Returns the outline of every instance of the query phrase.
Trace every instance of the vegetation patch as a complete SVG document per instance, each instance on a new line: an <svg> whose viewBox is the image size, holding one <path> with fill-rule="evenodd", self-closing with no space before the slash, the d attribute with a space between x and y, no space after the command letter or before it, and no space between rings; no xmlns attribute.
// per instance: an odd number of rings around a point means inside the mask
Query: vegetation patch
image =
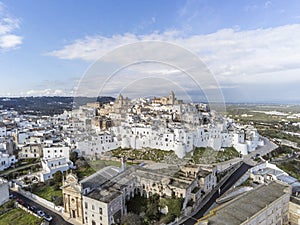
<svg viewBox="0 0 300 225"><path fill-rule="evenodd" d="M166 159L164 158L171 156L171 155L175 155L174 151L167 151L158 149L154 149L146 148L138 150L136 149L127 149L117 148L119 149L112 150L112 156L117 157L126 156L124 157L130 158L136 160L149 160L157 162L161 162L162 161Z"/></svg>
<svg viewBox="0 0 300 225"><path fill-rule="evenodd" d="M139 224L143 225L158 224L167 224L175 220L175 218L180 216L183 203L183 198L161 198L156 194L147 198L143 197L139 195L135 196L134 198L127 202L127 208L130 216L124 216L121 221L123 225L128 224ZM167 205L168 211L166 215L161 213L159 209L166 207Z"/></svg>
<svg viewBox="0 0 300 225"><path fill-rule="evenodd" d="M36 217L28 213L27 213L21 209L15 208L5 213L0 216L0 224L7 225L40 225L42 221L42 219Z"/></svg>
<svg viewBox="0 0 300 225"><path fill-rule="evenodd" d="M233 147L227 148L223 151L217 151L211 148L210 148L198 147L200 148L195 148L195 149L192 156L192 160L197 164L204 164L220 162L226 161L235 158L240 157L240 155L238 151L234 148Z"/></svg>
<svg viewBox="0 0 300 225"><path fill-rule="evenodd" d="M63 174L59 171L53 175L53 179L47 181L43 183L35 183L25 189L28 191L30 191L34 194L39 196L40 197L52 202L56 205L58 205L62 206L63 204L63 200L62 191L60 188L62 185L62 178Z"/></svg>
<svg viewBox="0 0 300 225"><path fill-rule="evenodd" d="M277 164L278 167L286 172L293 177L299 180L300 180L300 160L296 159L293 160L280 163Z"/></svg>
<svg viewBox="0 0 300 225"><path fill-rule="evenodd" d="M108 160L95 160L93 161L88 161L89 165L95 169L97 171L105 167L110 166L114 166L119 167L121 166L121 162L120 161Z"/></svg>
<svg viewBox="0 0 300 225"><path fill-rule="evenodd" d="M272 161L272 160L277 158L279 157L283 157L287 155L293 154L295 150L293 148L286 146L279 146L279 147L266 155L265 155L262 157L266 160L268 160Z"/></svg>
<svg viewBox="0 0 300 225"><path fill-rule="evenodd" d="M11 200L7 202L0 206L0 215L1 215L10 210L14 208L15 207L14 204L15 204L13 200Z"/></svg>

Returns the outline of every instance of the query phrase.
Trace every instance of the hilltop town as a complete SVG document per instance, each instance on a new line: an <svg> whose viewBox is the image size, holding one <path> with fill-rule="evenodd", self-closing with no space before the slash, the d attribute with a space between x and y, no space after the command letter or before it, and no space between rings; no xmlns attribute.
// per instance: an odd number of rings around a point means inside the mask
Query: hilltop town
<svg viewBox="0 0 300 225"><path fill-rule="evenodd" d="M277 146L259 134L254 126L240 124L230 117L210 110L209 105L204 103L188 103L176 98L175 93L171 91L169 95L161 97L130 99L120 94L114 102L92 102L54 116L21 114L12 109L2 109L0 129L1 146L0 165L2 180L2 202L6 202L10 195L17 196L18 207L38 207L40 212L34 208L30 209L32 213L50 223L73 224L127 224L123 221L132 224L166 224L174 222L193 224L199 219L199 224L203 224L203 209L208 210L216 201L220 204L249 191L250 196L262 189L269 189L260 185L276 180L276 184L269 185L270 191L277 189L279 193L271 200L260 197L264 204L271 204L283 195L285 207L292 193L295 199L299 189L300 183L276 166L265 161L261 156L273 151ZM235 190L235 186L245 185L245 181L249 185L248 189ZM212 212L208 220L214 221L220 219ZM195 215L196 220L192 223L187 215ZM284 214L279 217L286 219Z"/></svg>

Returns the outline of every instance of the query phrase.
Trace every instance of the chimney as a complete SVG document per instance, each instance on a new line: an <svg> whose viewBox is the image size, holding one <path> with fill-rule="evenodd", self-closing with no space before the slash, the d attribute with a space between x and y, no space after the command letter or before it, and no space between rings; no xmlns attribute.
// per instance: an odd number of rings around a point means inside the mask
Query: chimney
<svg viewBox="0 0 300 225"><path fill-rule="evenodd" d="M126 157L124 156L122 157L121 158L121 170L122 172L126 170Z"/></svg>

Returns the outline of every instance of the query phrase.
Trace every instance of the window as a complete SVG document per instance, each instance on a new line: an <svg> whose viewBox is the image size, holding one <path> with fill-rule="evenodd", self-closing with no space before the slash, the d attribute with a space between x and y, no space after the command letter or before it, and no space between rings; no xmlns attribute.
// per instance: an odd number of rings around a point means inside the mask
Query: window
<svg viewBox="0 0 300 225"><path fill-rule="evenodd" d="M92 210L96 209L95 208L93 204L92 206Z"/></svg>
<svg viewBox="0 0 300 225"><path fill-rule="evenodd" d="M85 202L85 209L88 209L88 204L89 203Z"/></svg>
<svg viewBox="0 0 300 225"><path fill-rule="evenodd" d="M103 213L103 212L102 208L99 208L99 214L102 215ZM102 217L101 216L101 218L102 218Z"/></svg>

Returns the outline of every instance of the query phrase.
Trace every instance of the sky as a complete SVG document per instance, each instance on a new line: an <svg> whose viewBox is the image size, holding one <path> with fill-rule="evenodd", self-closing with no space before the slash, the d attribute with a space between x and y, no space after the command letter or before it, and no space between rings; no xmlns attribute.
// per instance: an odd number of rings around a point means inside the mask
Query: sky
<svg viewBox="0 0 300 225"><path fill-rule="evenodd" d="M13 0L0 0L0 96L74 96L84 78L102 57L125 45L142 41L162 41L179 46L195 54L211 73L226 102L265 102L300 103L300 0L272 0L268 1L258 0L195 0L185 1L163 0L142 1L124 0L103 1L95 0L76 1L70 0L29 0L25 1ZM175 76L173 70L176 69L179 75L183 73L176 66L156 63L152 65L146 64L128 67L118 72L118 82L110 85L104 94L114 96L122 90L131 90L132 95L167 95L171 89L184 89L190 95L200 95L200 90L187 84L181 75ZM135 59L132 53L119 50L118 60L124 59L128 61ZM151 74L156 77L156 81L150 78L142 80L140 78L143 73ZM124 87L123 79L127 78L130 73L132 82ZM157 49L157 55L167 54L163 49ZM99 72L98 76L104 79L109 75ZM178 56L178 62L184 61L184 56ZM167 77L162 76L167 73Z"/></svg>

